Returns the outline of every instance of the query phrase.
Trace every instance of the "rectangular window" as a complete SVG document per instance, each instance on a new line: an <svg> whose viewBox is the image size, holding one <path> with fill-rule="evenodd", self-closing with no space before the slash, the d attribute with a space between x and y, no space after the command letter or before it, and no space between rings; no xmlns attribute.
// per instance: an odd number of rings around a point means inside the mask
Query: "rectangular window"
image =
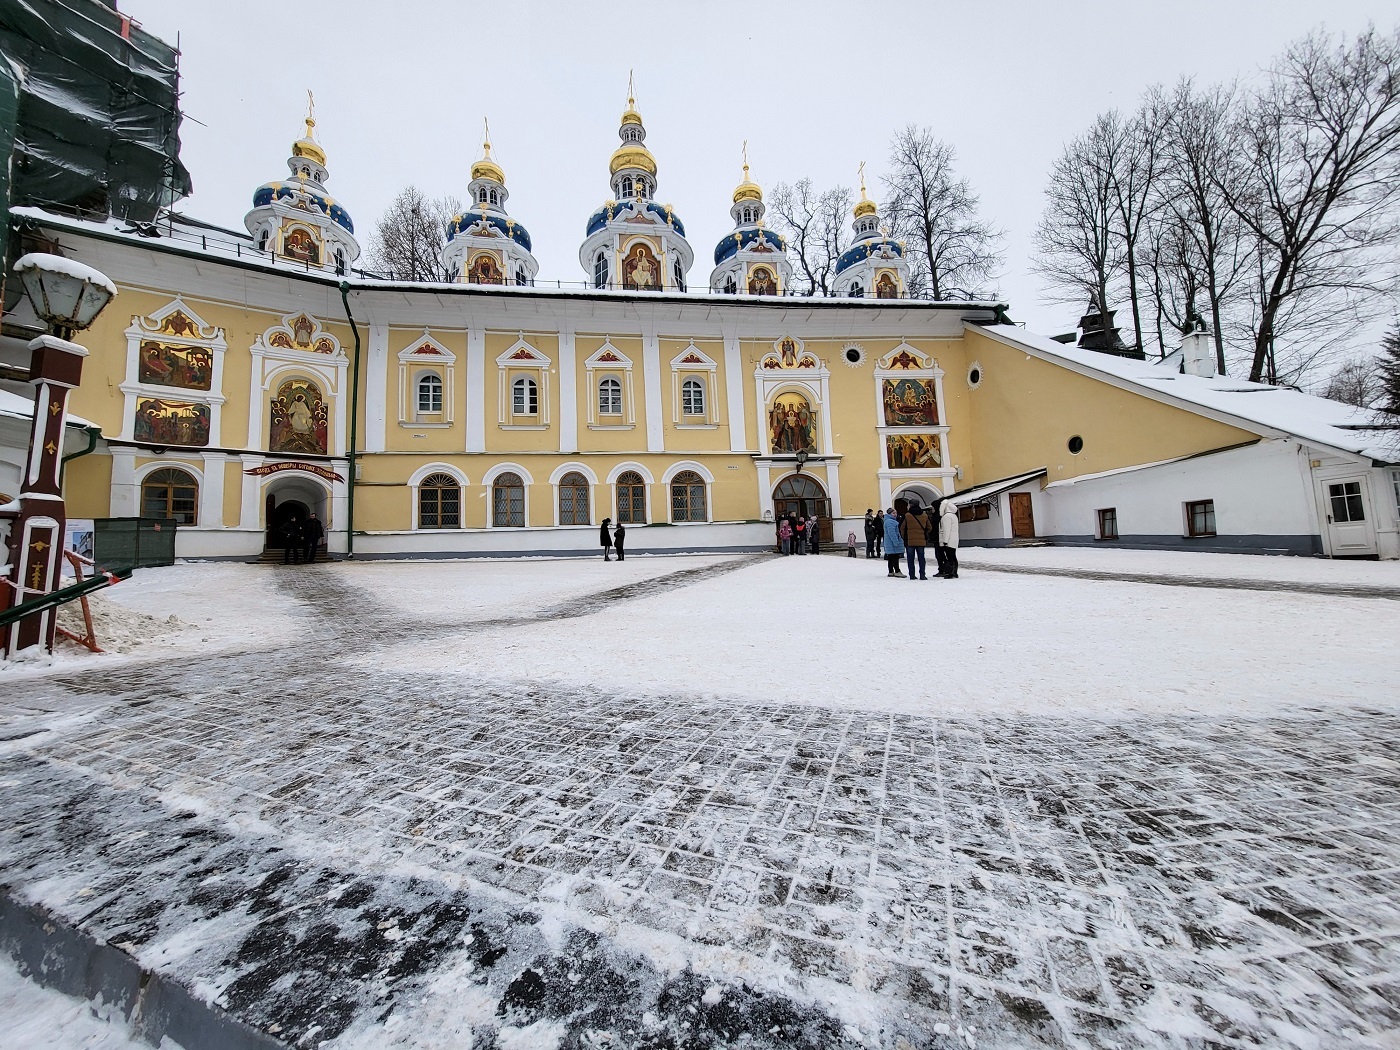
<svg viewBox="0 0 1400 1050"><path fill-rule="evenodd" d="M1360 482L1343 482L1329 485L1330 512L1334 523L1365 522L1365 517Z"/></svg>
<svg viewBox="0 0 1400 1050"><path fill-rule="evenodd" d="M513 395L512 404L513 415L538 415L538 387L532 379L517 379L512 386Z"/></svg>
<svg viewBox="0 0 1400 1050"><path fill-rule="evenodd" d="M1116 508L1106 508L1097 510L1098 528L1098 538L1102 540L1115 540L1119 538Z"/></svg>
<svg viewBox="0 0 1400 1050"><path fill-rule="evenodd" d="M1392 479L1395 497L1397 515L1400 515L1400 471L1397 471L1392 474Z"/></svg>
<svg viewBox="0 0 1400 1050"><path fill-rule="evenodd" d="M1188 531L1188 537L1207 537L1216 535L1216 526L1213 500L1189 502L1185 505Z"/></svg>
<svg viewBox="0 0 1400 1050"><path fill-rule="evenodd" d="M984 520L989 520L991 511L990 504L980 502L966 506L958 507L958 518L961 523L965 523Z"/></svg>

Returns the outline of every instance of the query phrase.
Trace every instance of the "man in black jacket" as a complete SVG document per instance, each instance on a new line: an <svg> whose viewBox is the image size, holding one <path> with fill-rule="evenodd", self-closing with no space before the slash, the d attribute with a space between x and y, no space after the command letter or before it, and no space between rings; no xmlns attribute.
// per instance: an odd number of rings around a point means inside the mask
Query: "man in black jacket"
<svg viewBox="0 0 1400 1050"><path fill-rule="evenodd" d="M626 531L625 525L620 522L616 525L614 532L613 540L618 562L624 560L624 547Z"/></svg>
<svg viewBox="0 0 1400 1050"><path fill-rule="evenodd" d="M864 530L866 545L866 558L871 559L875 558L876 532L877 524L874 515L873 510L868 508L864 519Z"/></svg>
<svg viewBox="0 0 1400 1050"><path fill-rule="evenodd" d="M314 563L318 549L324 535L324 529L316 514L312 512L302 528L304 545L304 559L308 564Z"/></svg>
<svg viewBox="0 0 1400 1050"><path fill-rule="evenodd" d="M301 523L294 517L289 517L282 527L281 531L284 549L284 564L300 563L303 549L303 532Z"/></svg>
<svg viewBox="0 0 1400 1050"><path fill-rule="evenodd" d="M600 545L604 551L604 558L605 562L611 560L611 553L613 545L613 540L610 533L611 518L604 518L600 527Z"/></svg>

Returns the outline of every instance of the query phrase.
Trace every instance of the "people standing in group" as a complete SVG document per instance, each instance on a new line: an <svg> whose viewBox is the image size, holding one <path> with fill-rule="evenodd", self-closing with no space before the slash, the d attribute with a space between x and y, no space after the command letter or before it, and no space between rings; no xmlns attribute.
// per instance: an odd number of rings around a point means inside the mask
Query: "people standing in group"
<svg viewBox="0 0 1400 1050"><path fill-rule="evenodd" d="M613 544L613 541L610 530L611 518L604 518L600 527L600 545L603 550L605 562L610 561Z"/></svg>
<svg viewBox="0 0 1400 1050"><path fill-rule="evenodd" d="M314 563L318 549L324 535L324 529L316 514L312 511L303 527L304 557L307 564Z"/></svg>
<svg viewBox="0 0 1400 1050"><path fill-rule="evenodd" d="M937 544L937 532L931 511L924 510L917 504L911 504L900 522L900 536L905 546L909 580L927 580L925 548Z"/></svg>
<svg viewBox="0 0 1400 1050"><path fill-rule="evenodd" d="M959 545L959 523L958 510L951 499L944 499L941 509L938 536L939 549L942 554L943 569L940 574L947 579L958 579L958 566L957 549Z"/></svg>
<svg viewBox="0 0 1400 1050"><path fill-rule="evenodd" d="M904 578L904 574L900 567L900 562L904 554L905 549L900 533L900 527L893 508L889 508L883 519L883 547L888 570L887 575L893 578Z"/></svg>
<svg viewBox="0 0 1400 1050"><path fill-rule="evenodd" d="M778 531L781 555L787 556L792 553L791 546L793 534L793 529L789 519L785 517L779 522Z"/></svg>
<svg viewBox="0 0 1400 1050"><path fill-rule="evenodd" d="M614 529L613 542L616 553L616 560L620 562L624 559L624 548L626 531L624 523L619 522Z"/></svg>
<svg viewBox="0 0 1400 1050"><path fill-rule="evenodd" d="M864 523L864 532L866 544L866 558L871 559L875 557L876 543L876 533L879 525L872 509L867 508Z"/></svg>
<svg viewBox="0 0 1400 1050"><path fill-rule="evenodd" d="M794 531L793 540L796 547L796 553L804 556L807 552L807 527L805 519L799 516L794 519Z"/></svg>
<svg viewBox="0 0 1400 1050"><path fill-rule="evenodd" d="M875 557L879 558L883 556L883 549L885 530L885 513L877 509L874 516L875 534Z"/></svg>
<svg viewBox="0 0 1400 1050"><path fill-rule="evenodd" d="M814 516L807 519L808 538L809 546L809 553L815 555L820 554L820 528L817 518Z"/></svg>
<svg viewBox="0 0 1400 1050"><path fill-rule="evenodd" d="M302 524L299 520L290 516L281 528L284 552L284 564L300 564L304 548Z"/></svg>

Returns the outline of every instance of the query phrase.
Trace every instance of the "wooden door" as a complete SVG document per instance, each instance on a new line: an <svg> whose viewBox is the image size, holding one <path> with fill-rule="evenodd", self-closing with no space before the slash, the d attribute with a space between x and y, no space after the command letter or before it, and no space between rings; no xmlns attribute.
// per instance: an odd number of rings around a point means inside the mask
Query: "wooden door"
<svg viewBox="0 0 1400 1050"><path fill-rule="evenodd" d="M1035 533L1032 506L1032 498L1030 493L1013 493L1009 494L1010 513L1013 539L1028 538L1035 538Z"/></svg>

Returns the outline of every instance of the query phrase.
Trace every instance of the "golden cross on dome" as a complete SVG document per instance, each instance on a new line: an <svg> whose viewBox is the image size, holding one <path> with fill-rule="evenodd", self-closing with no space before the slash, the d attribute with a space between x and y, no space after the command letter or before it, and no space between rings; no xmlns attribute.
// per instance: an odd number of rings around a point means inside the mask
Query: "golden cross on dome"
<svg viewBox="0 0 1400 1050"><path fill-rule="evenodd" d="M311 90L307 89L308 101L308 111L305 120L307 138L312 138L312 130L315 126L314 111L314 96Z"/></svg>
<svg viewBox="0 0 1400 1050"><path fill-rule="evenodd" d="M629 69L629 76L628 99L629 105L635 105L634 88L634 83L633 70Z"/></svg>
<svg viewBox="0 0 1400 1050"><path fill-rule="evenodd" d="M863 161L859 163L858 171L862 196L862 200L867 197L866 186L864 175L865 162Z"/></svg>
<svg viewBox="0 0 1400 1050"><path fill-rule="evenodd" d="M489 158L490 154L491 146L489 128L489 120L483 117L484 134L483 148L485 153L485 157Z"/></svg>

